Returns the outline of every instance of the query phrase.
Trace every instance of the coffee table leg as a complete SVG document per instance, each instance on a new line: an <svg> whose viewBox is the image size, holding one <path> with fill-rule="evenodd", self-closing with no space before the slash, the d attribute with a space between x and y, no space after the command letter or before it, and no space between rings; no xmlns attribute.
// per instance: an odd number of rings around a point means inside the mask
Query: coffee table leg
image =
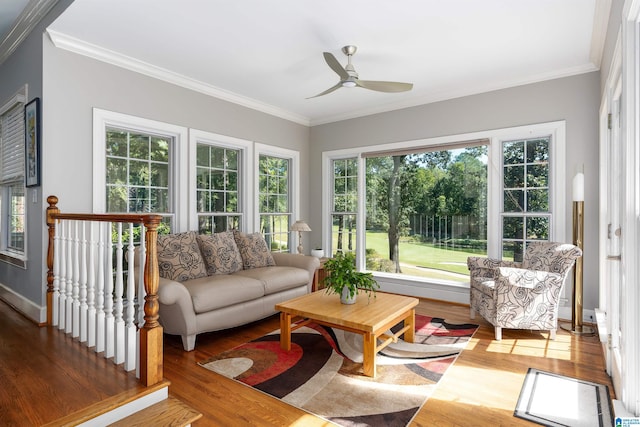
<svg viewBox="0 0 640 427"><path fill-rule="evenodd" d="M365 376L375 377L376 371L376 363L375 359L376 353L376 342L375 335L371 333L365 333L363 336L363 372Z"/></svg>
<svg viewBox="0 0 640 427"><path fill-rule="evenodd" d="M291 322L292 318L291 314L280 312L280 341L281 349L286 351L290 351L291 347Z"/></svg>
<svg viewBox="0 0 640 427"><path fill-rule="evenodd" d="M408 330L404 332L404 338L405 342L413 343L414 341L415 327L415 311L416 310L412 309L407 317L406 316L405 322L405 326L411 326Z"/></svg>

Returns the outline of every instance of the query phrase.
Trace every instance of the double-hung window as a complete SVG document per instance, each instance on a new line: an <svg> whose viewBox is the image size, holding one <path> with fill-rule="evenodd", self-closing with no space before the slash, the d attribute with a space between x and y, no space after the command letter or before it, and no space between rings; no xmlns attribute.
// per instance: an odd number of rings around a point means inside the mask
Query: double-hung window
<svg viewBox="0 0 640 427"><path fill-rule="evenodd" d="M112 213L156 213L163 216L163 220L159 228L159 232L179 231L182 227L180 222L185 215L181 215L178 206L186 204L178 201L181 193L176 176L178 168L178 152L179 141L186 140L186 129L154 121L102 110L94 109L94 211Z"/></svg>
<svg viewBox="0 0 640 427"><path fill-rule="evenodd" d="M256 143L255 147L257 202L257 223L258 231L262 233L271 250L275 252L286 252L297 245L294 241L298 236L289 229L296 220L305 219L296 217L299 208L298 204L299 160L299 153L295 151Z"/></svg>
<svg viewBox="0 0 640 427"><path fill-rule="evenodd" d="M333 159L333 198L331 212L332 246L336 251L347 252L355 252L356 248L356 224L358 205L358 177L357 158ZM375 210L377 206L371 205L371 209Z"/></svg>
<svg viewBox="0 0 640 427"><path fill-rule="evenodd" d="M551 218L549 180L550 170L549 159L550 135L538 138L507 141L502 141L503 176L502 243L502 258L521 261L528 241L539 240L548 241L550 234L550 224Z"/></svg>
<svg viewBox="0 0 640 427"><path fill-rule="evenodd" d="M24 109L26 98L26 88L22 88L15 96L0 107L0 237L0 251L3 259L12 262L23 259L25 255L26 219L25 189L24 178L25 159L24 152L25 136Z"/></svg>

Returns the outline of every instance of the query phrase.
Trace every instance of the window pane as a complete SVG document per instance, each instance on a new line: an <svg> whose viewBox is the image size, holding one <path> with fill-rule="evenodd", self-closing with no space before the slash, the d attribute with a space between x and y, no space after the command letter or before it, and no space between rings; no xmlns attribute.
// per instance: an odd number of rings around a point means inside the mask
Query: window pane
<svg viewBox="0 0 640 427"><path fill-rule="evenodd" d="M520 190L505 190L504 193L504 212L520 212L524 211L524 191Z"/></svg>
<svg viewBox="0 0 640 427"><path fill-rule="evenodd" d="M163 138L151 137L150 160L158 161L159 162L168 163L169 159L169 148L170 142L167 138Z"/></svg>
<svg viewBox="0 0 640 427"><path fill-rule="evenodd" d="M522 239L524 234L524 218L520 217L505 217L503 221L503 237L506 239Z"/></svg>
<svg viewBox="0 0 640 427"><path fill-rule="evenodd" d="M530 217L526 219L527 229L527 240L549 240L550 222L548 217Z"/></svg>
<svg viewBox="0 0 640 427"><path fill-rule="evenodd" d="M10 192L10 209L9 238L7 244L8 248L20 252L24 252L24 236L25 214L25 190L23 185L12 185L9 190Z"/></svg>
<svg viewBox="0 0 640 427"><path fill-rule="evenodd" d="M169 175L168 164L157 163L153 163L150 165L151 169L151 186L159 187L168 188L169 182Z"/></svg>
<svg viewBox="0 0 640 427"><path fill-rule="evenodd" d="M540 187L549 187L549 170L548 165L532 165L527 167L527 183L529 188Z"/></svg>
<svg viewBox="0 0 640 427"><path fill-rule="evenodd" d="M514 142L504 142L503 146L504 165L515 164L523 164L525 159L524 158L524 141L516 141Z"/></svg>
<svg viewBox="0 0 640 427"><path fill-rule="evenodd" d="M127 140L128 134L125 132L114 130L107 130L106 135L106 147L107 155L112 156L127 157L128 145Z"/></svg>
<svg viewBox="0 0 640 427"><path fill-rule="evenodd" d="M527 191L527 212L549 212L549 197L548 190L544 189L539 190L531 190Z"/></svg>
<svg viewBox="0 0 640 427"><path fill-rule="evenodd" d="M107 171L106 182L109 184L125 184L127 181L127 159L111 158L107 158Z"/></svg>
<svg viewBox="0 0 640 427"><path fill-rule="evenodd" d="M523 188L525 180L524 171L524 166L504 166L504 188Z"/></svg>
<svg viewBox="0 0 640 427"><path fill-rule="evenodd" d="M481 146L392 156L366 158L366 260L368 269L459 283L468 281L467 257L475 255L486 255L487 203L487 146ZM356 195L357 179L353 179L352 187ZM349 198L346 202L350 204L356 201ZM340 219L335 212L334 220Z"/></svg>
<svg viewBox="0 0 640 427"><path fill-rule="evenodd" d="M139 159L149 160L150 156L149 149L149 143L150 137L147 135L137 135L131 134L129 142L129 157Z"/></svg>
<svg viewBox="0 0 640 427"><path fill-rule="evenodd" d="M527 146L527 163L533 163L548 162L549 158L549 141L546 139L541 139L539 140L533 140L527 141L526 148Z"/></svg>
<svg viewBox="0 0 640 427"><path fill-rule="evenodd" d="M512 242L506 241L503 242L502 255L502 259L511 261L522 262L524 250L524 246L522 242Z"/></svg>

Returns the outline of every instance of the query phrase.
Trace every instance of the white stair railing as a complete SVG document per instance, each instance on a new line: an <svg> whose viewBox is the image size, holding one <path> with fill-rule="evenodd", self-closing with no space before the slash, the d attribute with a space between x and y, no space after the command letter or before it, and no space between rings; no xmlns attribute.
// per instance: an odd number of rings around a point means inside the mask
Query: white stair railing
<svg viewBox="0 0 640 427"><path fill-rule="evenodd" d="M162 380L162 329L158 322L158 305L157 298L158 268L155 260L157 229L161 217L157 215L124 214L120 215L60 214L57 208L57 198L51 195L48 199L50 206L47 210L47 223L49 227L49 246L47 258L47 289L48 323L64 332L106 358L112 359L115 364L122 365L125 371L135 371L145 385L152 385Z"/></svg>

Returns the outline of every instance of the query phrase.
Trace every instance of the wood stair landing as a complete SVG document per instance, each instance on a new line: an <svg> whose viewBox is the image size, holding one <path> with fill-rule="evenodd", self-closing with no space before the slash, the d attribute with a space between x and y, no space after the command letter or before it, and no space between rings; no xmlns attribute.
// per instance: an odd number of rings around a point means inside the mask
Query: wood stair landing
<svg viewBox="0 0 640 427"><path fill-rule="evenodd" d="M151 425L157 427L181 427L189 425L202 417L202 414L177 398L170 396L166 399L110 425L110 427L145 427Z"/></svg>

